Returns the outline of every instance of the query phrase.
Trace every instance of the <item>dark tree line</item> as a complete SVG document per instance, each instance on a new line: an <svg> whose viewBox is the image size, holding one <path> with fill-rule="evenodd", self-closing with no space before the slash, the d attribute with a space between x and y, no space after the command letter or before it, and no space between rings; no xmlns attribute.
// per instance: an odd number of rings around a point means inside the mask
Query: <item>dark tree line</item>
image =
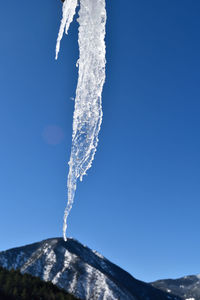
<svg viewBox="0 0 200 300"><path fill-rule="evenodd" d="M9 271L1 267L0 268L0 299L3 300L77 300L75 297L60 289L54 285L50 282L45 282L38 278L28 274L21 274L19 270L11 270Z"/></svg>

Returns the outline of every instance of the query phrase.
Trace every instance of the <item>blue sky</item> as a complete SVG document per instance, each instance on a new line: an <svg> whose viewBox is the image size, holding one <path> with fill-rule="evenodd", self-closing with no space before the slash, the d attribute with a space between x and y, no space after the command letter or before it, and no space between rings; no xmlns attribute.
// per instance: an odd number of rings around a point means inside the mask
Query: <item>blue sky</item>
<svg viewBox="0 0 200 300"><path fill-rule="evenodd" d="M82 183L78 184L74 205L69 218L68 235L95 249L139 279L149 281L157 279L200 273L199 258L200 164L200 81L200 4L199 0L187 1L159 1L107 0L108 17L106 42L107 46L107 78L103 93L103 107L104 115L99 144L93 165ZM59 61L54 60L55 46L61 15L61 2L57 0L11 1L0 2L0 33L1 37L0 58L0 142L0 179L1 183L0 196L1 205L0 214L0 250L18 246L48 238L62 235L63 214L67 198L66 185L71 142L73 106L74 102L69 98L74 97L77 80L77 69L75 65L78 56L77 33L77 22L73 23L68 35L62 41Z"/></svg>

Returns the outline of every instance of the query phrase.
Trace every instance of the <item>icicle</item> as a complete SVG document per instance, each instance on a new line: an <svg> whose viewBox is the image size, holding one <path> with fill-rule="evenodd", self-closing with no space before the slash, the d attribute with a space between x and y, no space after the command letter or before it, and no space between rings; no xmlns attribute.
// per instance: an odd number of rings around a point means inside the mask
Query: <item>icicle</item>
<svg viewBox="0 0 200 300"><path fill-rule="evenodd" d="M105 31L106 17L105 0L80 0L79 23L79 41L80 56L78 61L79 69L77 91L76 89L75 107L73 121L72 148L69 164L68 184L68 203L64 215L63 236L66 241L67 218L72 207L78 177L81 180L91 166L96 150L98 142L98 134L100 130L102 119L102 91L105 80ZM76 5L74 0L68 0L68 6L63 7L63 17L57 43L56 52L58 55L60 42L64 31L65 23L67 21L67 30L73 17ZM69 1L72 6L71 11L69 5ZM68 16L70 10L70 19Z"/></svg>
<svg viewBox="0 0 200 300"><path fill-rule="evenodd" d="M58 58L58 54L60 49L60 43L62 39L64 31L65 29L65 33L68 34L68 30L70 25L73 20L73 18L75 14L77 5L78 5L78 0L65 0L63 4L63 10L62 8L63 14L63 15L61 23L57 40L56 49L56 59Z"/></svg>

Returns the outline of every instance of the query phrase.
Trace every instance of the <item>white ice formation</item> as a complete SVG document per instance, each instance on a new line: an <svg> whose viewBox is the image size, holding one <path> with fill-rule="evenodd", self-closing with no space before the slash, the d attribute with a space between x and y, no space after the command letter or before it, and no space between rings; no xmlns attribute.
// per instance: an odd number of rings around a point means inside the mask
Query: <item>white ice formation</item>
<svg viewBox="0 0 200 300"><path fill-rule="evenodd" d="M78 178L82 179L92 164L98 143L98 135L102 121L102 91L105 80L105 33L106 17L105 0L80 0L80 6L78 22L79 22L79 36L78 40L79 46L80 56L77 63L79 67L77 88L76 92L75 105L73 120L73 129L71 155L69 163L68 186L68 201L64 217L63 236L66 241L67 218L72 207ZM69 26L72 21L78 4L77 0L65 0L63 7L63 16L57 41L56 50L56 57L57 59L60 47L60 42L62 38L64 31L68 32Z"/></svg>

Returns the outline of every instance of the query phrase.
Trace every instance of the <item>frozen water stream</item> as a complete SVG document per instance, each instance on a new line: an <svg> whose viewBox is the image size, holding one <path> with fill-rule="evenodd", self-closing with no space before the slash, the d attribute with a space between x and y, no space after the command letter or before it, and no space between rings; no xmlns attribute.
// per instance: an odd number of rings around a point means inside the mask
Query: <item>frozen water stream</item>
<svg viewBox="0 0 200 300"><path fill-rule="evenodd" d="M69 163L68 186L68 201L64 216L63 235L66 241L67 218L72 207L78 178L82 179L92 164L98 143L98 135L102 121L102 91L105 80L105 31L106 17L105 0L80 0L80 6L78 22L79 22L79 37L78 39L80 55L77 63L79 67L78 78L78 82L76 92L75 104L73 120L73 129L71 154ZM56 50L56 57L57 59L60 47L60 42L62 38L64 31L67 33L74 16L78 4L77 0L65 0L63 7L63 15L57 41Z"/></svg>

